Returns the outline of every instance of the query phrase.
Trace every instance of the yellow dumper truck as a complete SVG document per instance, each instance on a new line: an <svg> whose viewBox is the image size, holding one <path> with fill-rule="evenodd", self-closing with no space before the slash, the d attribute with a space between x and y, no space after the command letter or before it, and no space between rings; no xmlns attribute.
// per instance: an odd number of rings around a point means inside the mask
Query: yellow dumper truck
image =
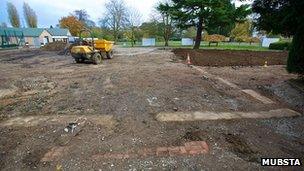
<svg viewBox="0 0 304 171"><path fill-rule="evenodd" d="M114 42L105 40L94 40L90 31L88 30L82 30L80 33L80 40L77 46L73 46L71 50L71 54L77 63L80 63L86 61L90 61L94 63L95 64L99 64L101 63L103 58L113 59L113 48ZM91 35L92 39L89 41L87 41L81 40L81 33L86 31L89 32Z"/></svg>

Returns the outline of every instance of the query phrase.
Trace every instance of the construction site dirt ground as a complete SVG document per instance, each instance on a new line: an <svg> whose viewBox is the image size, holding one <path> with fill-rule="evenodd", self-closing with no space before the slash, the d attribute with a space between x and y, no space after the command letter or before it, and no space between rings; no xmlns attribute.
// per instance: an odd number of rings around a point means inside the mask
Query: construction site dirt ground
<svg viewBox="0 0 304 171"><path fill-rule="evenodd" d="M184 61L176 57L173 52L151 48L116 48L113 60L104 60L102 65L84 64L76 64L71 56L60 56L56 53L37 50L0 51L0 170L52 170L56 169L71 170L210 170L250 170L279 169L275 167L261 167L260 157L270 157L299 158L304 159L304 142L303 93L299 87L293 85L289 80L296 79L296 75L288 74L283 65L238 67L238 66L215 67L187 66ZM281 169L292 169L285 167Z"/></svg>

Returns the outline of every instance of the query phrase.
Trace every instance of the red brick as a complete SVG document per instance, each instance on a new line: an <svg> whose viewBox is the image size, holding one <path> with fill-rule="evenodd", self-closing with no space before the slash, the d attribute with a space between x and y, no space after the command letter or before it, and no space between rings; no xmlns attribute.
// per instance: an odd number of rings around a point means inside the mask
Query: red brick
<svg viewBox="0 0 304 171"><path fill-rule="evenodd" d="M100 158L109 159L107 158L112 158L113 156L114 155L110 153L106 153L101 155L96 155L99 156Z"/></svg>
<svg viewBox="0 0 304 171"><path fill-rule="evenodd" d="M146 157L155 155L160 156L166 156L171 155L169 156L180 155L195 155L204 154L209 152L209 148L208 144L204 141L192 141L194 142L189 142L185 143L185 146L179 146L163 147L159 147L155 149L148 148L144 148L139 150L136 152L132 151L128 151L124 153L108 153L100 155L96 155L92 156L94 160L95 159L103 158L114 159L124 159L142 157ZM52 149L48 152L50 153L45 154L45 158L48 158L56 156L61 155L62 152L64 152L64 148L61 149Z"/></svg>
<svg viewBox="0 0 304 171"><path fill-rule="evenodd" d="M123 153L119 154L116 154L116 159L127 159L128 157L128 155Z"/></svg>
<svg viewBox="0 0 304 171"><path fill-rule="evenodd" d="M180 153L180 148L178 147L170 147L168 148L169 154L170 156L179 155Z"/></svg>
<svg viewBox="0 0 304 171"><path fill-rule="evenodd" d="M192 152L190 153L195 153L197 152L193 152L194 151L202 150L200 151L203 153L207 153L209 152L209 148L208 144L204 141L192 141L194 142L189 142L185 143L185 147L188 152L191 151L192 151Z"/></svg>
<svg viewBox="0 0 304 171"><path fill-rule="evenodd" d="M202 150L192 150L187 153L190 155L195 155L202 154Z"/></svg>
<svg viewBox="0 0 304 171"><path fill-rule="evenodd" d="M156 151L148 148L143 148L145 149L142 149L138 151L139 155L139 156L144 157L155 155L156 152L154 152Z"/></svg>
<svg viewBox="0 0 304 171"><path fill-rule="evenodd" d="M180 148L180 154L184 155L187 154L186 148L183 146L178 147Z"/></svg>
<svg viewBox="0 0 304 171"><path fill-rule="evenodd" d="M92 156L93 160L98 160L100 156L97 154Z"/></svg>
<svg viewBox="0 0 304 171"><path fill-rule="evenodd" d="M200 151L204 149L200 146L185 146L186 151Z"/></svg>
<svg viewBox="0 0 304 171"><path fill-rule="evenodd" d="M136 154L139 152L131 150L126 150L128 151L124 153L130 157L128 158L134 158L138 157L139 154Z"/></svg>
<svg viewBox="0 0 304 171"><path fill-rule="evenodd" d="M156 150L156 155L159 156L164 156L168 155L168 148L166 147L158 147Z"/></svg>
<svg viewBox="0 0 304 171"><path fill-rule="evenodd" d="M42 162L51 161L57 160L58 158L62 156L66 147L54 147L46 153L45 154L43 158L41 160Z"/></svg>
<svg viewBox="0 0 304 171"><path fill-rule="evenodd" d="M130 158L130 155L126 153L112 153L114 154L110 153L106 153L102 155L94 155L93 158L96 159L102 158L107 159L126 159Z"/></svg>
<svg viewBox="0 0 304 171"><path fill-rule="evenodd" d="M204 150L205 153L208 153L209 152L209 148L208 144L204 141L201 141L201 145Z"/></svg>
<svg viewBox="0 0 304 171"><path fill-rule="evenodd" d="M185 147L196 146L200 146L201 144L201 142L199 141L193 141L191 142L187 142L185 143Z"/></svg>
<svg viewBox="0 0 304 171"><path fill-rule="evenodd" d="M113 154L112 158L115 159L123 159L124 158L124 154Z"/></svg>

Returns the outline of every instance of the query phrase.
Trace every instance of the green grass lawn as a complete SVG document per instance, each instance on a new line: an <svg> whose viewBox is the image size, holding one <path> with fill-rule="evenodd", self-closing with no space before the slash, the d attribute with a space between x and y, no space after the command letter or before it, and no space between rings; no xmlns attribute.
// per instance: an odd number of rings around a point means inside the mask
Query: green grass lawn
<svg viewBox="0 0 304 171"><path fill-rule="evenodd" d="M213 43L210 47L208 43L209 42L201 42L201 44L200 48L203 49L214 49L233 50L242 50L261 51L267 51L270 49L261 46L261 44L257 43L252 43L251 45L248 43L243 43L225 42L219 43L218 47L214 44ZM193 48L193 46L183 46L181 45L181 41L169 41L169 47L178 48ZM129 42L118 42L117 44L123 47L125 47L127 48L131 47L131 43ZM165 43L166 42L156 42L156 47L164 47ZM135 46L136 47L143 47L141 42L137 42Z"/></svg>

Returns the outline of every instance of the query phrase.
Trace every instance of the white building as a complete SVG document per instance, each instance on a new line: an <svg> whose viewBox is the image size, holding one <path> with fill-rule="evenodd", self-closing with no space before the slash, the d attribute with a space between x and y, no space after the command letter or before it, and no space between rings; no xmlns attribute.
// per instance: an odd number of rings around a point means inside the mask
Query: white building
<svg viewBox="0 0 304 171"><path fill-rule="evenodd" d="M46 31L50 33L52 40L52 42L59 41L68 42L70 37L72 37L72 36L69 30L68 29L54 28L49 28L45 30L48 30Z"/></svg>

